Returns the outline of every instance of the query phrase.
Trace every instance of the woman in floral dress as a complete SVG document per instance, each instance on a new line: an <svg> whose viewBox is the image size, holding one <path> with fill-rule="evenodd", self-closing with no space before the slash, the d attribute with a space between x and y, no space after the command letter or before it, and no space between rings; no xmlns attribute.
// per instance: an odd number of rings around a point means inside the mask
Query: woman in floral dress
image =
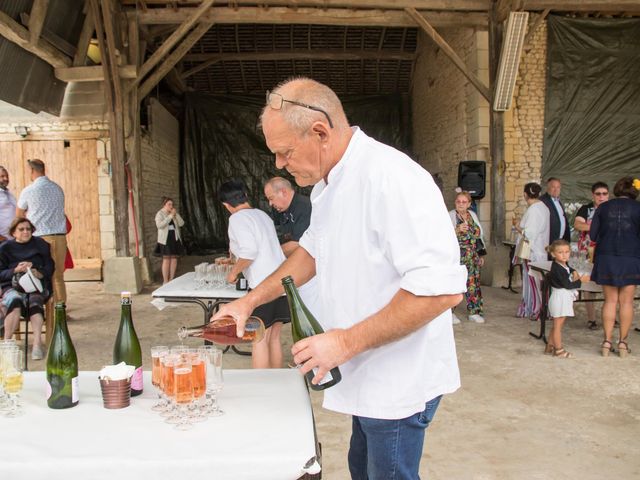
<svg viewBox="0 0 640 480"><path fill-rule="evenodd" d="M478 323L484 323L483 308L483 302L480 284L480 270L484 262L481 254L485 254L482 228L476 214L470 208L472 200L468 192L462 191L457 194L455 200L455 209L449 212L460 247L461 264L465 265L468 272L467 287L465 298L470 321ZM459 319L454 315L454 323L458 323Z"/></svg>

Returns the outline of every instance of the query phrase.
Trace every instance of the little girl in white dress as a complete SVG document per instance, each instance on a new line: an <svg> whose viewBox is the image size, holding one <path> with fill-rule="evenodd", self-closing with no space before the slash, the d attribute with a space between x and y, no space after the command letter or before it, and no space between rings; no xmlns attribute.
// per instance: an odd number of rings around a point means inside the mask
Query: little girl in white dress
<svg viewBox="0 0 640 480"><path fill-rule="evenodd" d="M570 244L563 239L553 241L546 249L553 259L549 277L551 292L548 305L549 309L549 314L553 319L553 324L545 350L545 354L551 354L555 357L564 358L572 358L572 354L563 348L562 337L562 330L566 317L574 317L573 303L578 295L577 291L583 281L589 281L589 275L580 276L578 272L569 266L567 262L570 256Z"/></svg>

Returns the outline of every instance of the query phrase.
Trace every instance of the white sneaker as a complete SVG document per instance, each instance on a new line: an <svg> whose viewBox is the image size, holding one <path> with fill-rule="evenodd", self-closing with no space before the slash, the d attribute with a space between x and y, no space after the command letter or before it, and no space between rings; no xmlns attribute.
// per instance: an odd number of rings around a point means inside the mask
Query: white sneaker
<svg viewBox="0 0 640 480"><path fill-rule="evenodd" d="M452 312L452 324L454 325L462 323L455 313Z"/></svg>
<svg viewBox="0 0 640 480"><path fill-rule="evenodd" d="M469 321L477 323L485 323L485 321L484 317L478 314L474 314L468 316Z"/></svg>
<svg viewBox="0 0 640 480"><path fill-rule="evenodd" d="M44 357L44 352L42 348L40 347L34 346L32 350L32 352L31 356L32 360L42 360Z"/></svg>

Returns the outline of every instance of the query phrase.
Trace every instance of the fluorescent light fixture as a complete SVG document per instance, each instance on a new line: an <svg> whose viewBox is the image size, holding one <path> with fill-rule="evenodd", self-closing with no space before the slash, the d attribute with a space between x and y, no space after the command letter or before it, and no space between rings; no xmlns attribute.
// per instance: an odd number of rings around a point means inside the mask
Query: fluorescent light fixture
<svg viewBox="0 0 640 480"><path fill-rule="evenodd" d="M498 72L495 89L493 107L494 111L508 111L511 107L513 94L517 77L519 64L527 28L529 12L510 12L503 41Z"/></svg>
<svg viewBox="0 0 640 480"><path fill-rule="evenodd" d="M26 126L16 126L15 129L15 133L21 137L23 138L27 137L28 133L28 130Z"/></svg>

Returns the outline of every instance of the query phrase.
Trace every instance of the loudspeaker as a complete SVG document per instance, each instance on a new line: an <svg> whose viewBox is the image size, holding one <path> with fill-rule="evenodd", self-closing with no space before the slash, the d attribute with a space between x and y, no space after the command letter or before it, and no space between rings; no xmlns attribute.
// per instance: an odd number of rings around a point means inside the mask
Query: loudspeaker
<svg viewBox="0 0 640 480"><path fill-rule="evenodd" d="M486 168L486 162L482 161L469 160L460 162L458 168L458 185L461 189L470 193L473 199L479 199L484 198L485 194Z"/></svg>

